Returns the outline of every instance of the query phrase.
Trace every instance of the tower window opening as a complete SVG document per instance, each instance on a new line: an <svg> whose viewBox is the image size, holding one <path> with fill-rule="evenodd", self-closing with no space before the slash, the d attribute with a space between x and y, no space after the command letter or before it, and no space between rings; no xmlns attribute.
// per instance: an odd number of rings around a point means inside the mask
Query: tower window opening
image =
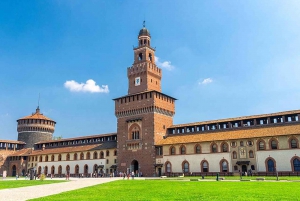
<svg viewBox="0 0 300 201"><path fill-rule="evenodd" d="M152 55L153 54L149 53L149 60L152 61Z"/></svg>
<svg viewBox="0 0 300 201"><path fill-rule="evenodd" d="M139 60L141 61L143 58L143 54L141 52L139 55Z"/></svg>
<svg viewBox="0 0 300 201"><path fill-rule="evenodd" d="M148 43L147 42L145 38L144 40L144 44Z"/></svg>

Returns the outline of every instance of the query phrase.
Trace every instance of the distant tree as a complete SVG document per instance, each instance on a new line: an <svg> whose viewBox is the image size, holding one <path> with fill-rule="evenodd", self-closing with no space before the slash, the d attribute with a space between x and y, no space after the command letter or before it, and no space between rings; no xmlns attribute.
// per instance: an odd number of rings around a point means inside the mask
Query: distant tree
<svg viewBox="0 0 300 201"><path fill-rule="evenodd" d="M51 139L56 140L60 140L64 137L60 136L53 136L53 138Z"/></svg>

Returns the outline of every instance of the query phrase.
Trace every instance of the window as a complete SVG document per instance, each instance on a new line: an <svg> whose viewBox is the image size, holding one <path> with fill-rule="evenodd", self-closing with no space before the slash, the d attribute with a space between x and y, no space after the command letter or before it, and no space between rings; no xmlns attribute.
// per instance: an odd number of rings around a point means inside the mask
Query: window
<svg viewBox="0 0 300 201"><path fill-rule="evenodd" d="M170 155L175 155L176 153L175 147L172 146L170 149Z"/></svg>
<svg viewBox="0 0 300 201"><path fill-rule="evenodd" d="M167 162L166 167L166 171L167 173L171 173L171 163Z"/></svg>
<svg viewBox="0 0 300 201"><path fill-rule="evenodd" d="M207 161L203 161L202 164L202 172L209 172L209 166Z"/></svg>
<svg viewBox="0 0 300 201"><path fill-rule="evenodd" d="M183 144L180 148L180 154L186 154L186 149L184 145Z"/></svg>
<svg viewBox="0 0 300 201"><path fill-rule="evenodd" d="M70 154L68 153L66 157L66 160L69 161L70 159Z"/></svg>
<svg viewBox="0 0 300 201"><path fill-rule="evenodd" d="M232 144L231 145L232 147L236 147L237 143L234 141L230 143Z"/></svg>
<svg viewBox="0 0 300 201"><path fill-rule="evenodd" d="M255 166L253 165L251 165L251 170L255 170Z"/></svg>
<svg viewBox="0 0 300 201"><path fill-rule="evenodd" d="M275 164L274 160L270 159L268 159L267 162L267 171L270 172L274 172L275 170Z"/></svg>
<svg viewBox="0 0 300 201"><path fill-rule="evenodd" d="M240 141L240 146L244 146L244 141Z"/></svg>
<svg viewBox="0 0 300 201"><path fill-rule="evenodd" d="M107 150L106 152L106 156L109 156L109 151Z"/></svg>
<svg viewBox="0 0 300 201"><path fill-rule="evenodd" d="M51 156L51 161L54 161L55 159L54 155Z"/></svg>
<svg viewBox="0 0 300 201"><path fill-rule="evenodd" d="M97 159L97 152L95 151L93 155L93 159Z"/></svg>
<svg viewBox="0 0 300 201"><path fill-rule="evenodd" d="M77 160L77 153L75 153L73 157L73 160Z"/></svg>
<svg viewBox="0 0 300 201"><path fill-rule="evenodd" d="M248 146L253 146L253 141L249 140L250 141L247 141Z"/></svg>
<svg viewBox="0 0 300 201"><path fill-rule="evenodd" d="M234 171L237 171L238 170L238 166L236 164L234 167Z"/></svg>
<svg viewBox="0 0 300 201"><path fill-rule="evenodd" d="M86 157L86 159L90 159L90 152L87 152Z"/></svg>
<svg viewBox="0 0 300 201"><path fill-rule="evenodd" d="M42 156L39 157L39 162L42 162Z"/></svg>
<svg viewBox="0 0 300 201"><path fill-rule="evenodd" d="M201 149L200 145L196 144L198 145L195 145L195 152L196 154L200 154L201 153Z"/></svg>
<svg viewBox="0 0 300 201"><path fill-rule="evenodd" d="M252 150L250 150L249 153L249 158L254 158L254 154Z"/></svg>
<svg viewBox="0 0 300 201"><path fill-rule="evenodd" d="M114 150L114 156L117 156L117 150Z"/></svg>
<svg viewBox="0 0 300 201"><path fill-rule="evenodd" d="M62 157L61 159L61 154L59 154L58 157L58 161L61 161Z"/></svg>
<svg viewBox="0 0 300 201"><path fill-rule="evenodd" d="M100 153L100 159L103 159L104 157L104 152L102 150Z"/></svg>
<svg viewBox="0 0 300 201"><path fill-rule="evenodd" d="M227 161L223 160L225 161L221 162L221 172L227 172L228 170L228 165Z"/></svg>
<svg viewBox="0 0 300 201"><path fill-rule="evenodd" d="M258 144L258 150L265 150L265 145L264 141L259 141Z"/></svg>
<svg viewBox="0 0 300 201"><path fill-rule="evenodd" d="M81 151L80 158L80 160L84 160L84 155Z"/></svg>
<svg viewBox="0 0 300 201"><path fill-rule="evenodd" d="M186 160L185 163L184 161L182 167L183 169L183 173L188 173L189 171L189 164Z"/></svg>
<svg viewBox="0 0 300 201"><path fill-rule="evenodd" d="M228 152L228 147L227 143L223 143L222 146L222 152Z"/></svg>
<svg viewBox="0 0 300 201"><path fill-rule="evenodd" d="M107 159L106 162L106 164L109 164L109 159Z"/></svg>
<svg viewBox="0 0 300 201"><path fill-rule="evenodd" d="M271 149L277 149L278 148L278 144L276 140L271 140Z"/></svg>
<svg viewBox="0 0 300 201"><path fill-rule="evenodd" d="M212 153L216 153L217 151L217 146L214 142L211 146L211 151Z"/></svg>
<svg viewBox="0 0 300 201"><path fill-rule="evenodd" d="M48 162L48 155L45 156L45 161Z"/></svg>
<svg viewBox="0 0 300 201"><path fill-rule="evenodd" d="M296 172L300 171L300 160L297 158L296 157L293 161L293 171L298 171Z"/></svg>
<svg viewBox="0 0 300 201"><path fill-rule="evenodd" d="M296 139L291 139L290 142L290 148L298 148L298 144Z"/></svg>
<svg viewBox="0 0 300 201"><path fill-rule="evenodd" d="M233 159L237 159L237 155L236 151L233 151L232 153L232 157Z"/></svg>

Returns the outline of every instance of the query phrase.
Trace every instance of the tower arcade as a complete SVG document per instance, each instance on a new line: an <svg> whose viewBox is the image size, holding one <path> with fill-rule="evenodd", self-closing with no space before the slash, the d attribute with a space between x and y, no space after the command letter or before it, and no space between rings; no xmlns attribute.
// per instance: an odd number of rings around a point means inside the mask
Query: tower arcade
<svg viewBox="0 0 300 201"><path fill-rule="evenodd" d="M155 63L155 49L150 46L151 42L151 38L149 30L144 27L140 31L138 37L138 47L134 48L134 62L132 66L127 69L128 83L128 95L114 99L115 103L115 114L117 118L117 129L118 141L117 145L118 155L118 162L117 160L118 171L127 172L132 171L136 172L141 172L146 176L154 176L156 173L156 153L155 148L156 142L165 136L167 128L173 124L173 117L175 113L175 101L176 99L165 94L161 93L161 83L162 71Z"/></svg>

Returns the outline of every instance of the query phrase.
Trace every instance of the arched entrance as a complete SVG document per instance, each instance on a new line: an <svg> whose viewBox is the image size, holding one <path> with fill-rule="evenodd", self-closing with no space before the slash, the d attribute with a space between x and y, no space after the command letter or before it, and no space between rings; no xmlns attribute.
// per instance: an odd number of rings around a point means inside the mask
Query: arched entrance
<svg viewBox="0 0 300 201"><path fill-rule="evenodd" d="M48 171L48 167L46 165L44 168L44 173L47 177Z"/></svg>
<svg viewBox="0 0 300 201"><path fill-rule="evenodd" d="M84 174L86 178L88 175L88 166L89 165L85 164L84 169Z"/></svg>
<svg viewBox="0 0 300 201"><path fill-rule="evenodd" d="M131 169L131 173L133 171L136 175L139 171L139 164L137 160L133 160L131 164L130 171Z"/></svg>
<svg viewBox="0 0 300 201"><path fill-rule="evenodd" d="M54 175L55 173L55 167L53 165L51 168L51 174Z"/></svg>
<svg viewBox="0 0 300 201"><path fill-rule="evenodd" d="M16 166L14 164L12 167L12 176L16 176Z"/></svg>

